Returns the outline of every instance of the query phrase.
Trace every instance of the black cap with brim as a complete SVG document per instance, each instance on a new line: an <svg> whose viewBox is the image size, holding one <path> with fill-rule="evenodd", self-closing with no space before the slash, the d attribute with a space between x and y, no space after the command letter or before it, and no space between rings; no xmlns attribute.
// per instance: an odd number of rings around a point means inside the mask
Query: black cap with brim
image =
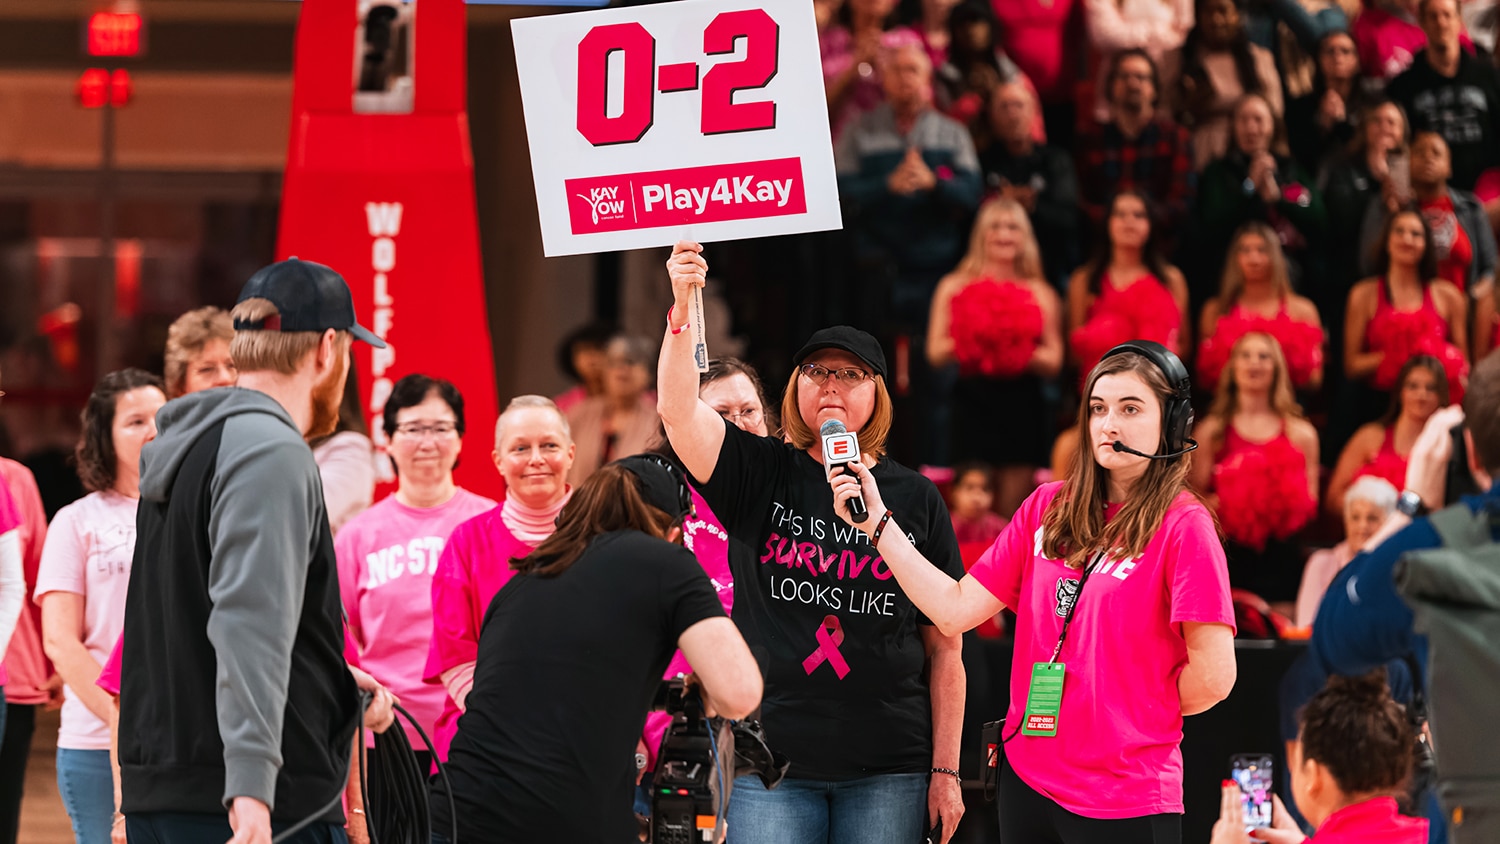
<svg viewBox="0 0 1500 844"><path fill-rule="evenodd" d="M235 330L307 331L320 332L330 329L349 332L355 338L378 348L386 348L386 343L373 332L357 323L350 289L341 275L328 266L292 257L258 270L244 285L237 301L258 298L270 301L279 310L277 315L258 321L235 320Z"/></svg>
<svg viewBox="0 0 1500 844"><path fill-rule="evenodd" d="M643 500L677 520L694 514L691 493L680 470L671 466L664 457L654 454L638 454L620 459L616 463L637 477Z"/></svg>
<svg viewBox="0 0 1500 844"><path fill-rule="evenodd" d="M827 349L838 349L854 355L871 368L874 373L883 377L888 377L886 361L881 345L873 336L863 331L847 325L840 325L822 329L814 333L793 358L793 364L800 367L813 353Z"/></svg>

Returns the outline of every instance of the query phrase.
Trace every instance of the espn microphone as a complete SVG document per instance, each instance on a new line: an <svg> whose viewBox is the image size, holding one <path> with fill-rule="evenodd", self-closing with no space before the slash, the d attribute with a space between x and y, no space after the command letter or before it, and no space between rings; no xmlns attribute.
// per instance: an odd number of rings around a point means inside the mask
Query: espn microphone
<svg viewBox="0 0 1500 844"><path fill-rule="evenodd" d="M1189 439L1185 441L1187 447L1181 450L1164 454L1147 454L1127 446L1118 440L1113 441L1111 445L1114 451L1126 453L1136 456L1153 460L1159 460L1172 459L1186 454L1198 448L1198 444L1195 440Z"/></svg>
<svg viewBox="0 0 1500 844"><path fill-rule="evenodd" d="M858 459L860 454L858 441L856 436L847 432L845 425L840 420L829 420L822 425L820 429L826 476L830 479L843 469L845 465ZM864 522L868 517L868 511L861 495L856 495L847 502L853 522Z"/></svg>

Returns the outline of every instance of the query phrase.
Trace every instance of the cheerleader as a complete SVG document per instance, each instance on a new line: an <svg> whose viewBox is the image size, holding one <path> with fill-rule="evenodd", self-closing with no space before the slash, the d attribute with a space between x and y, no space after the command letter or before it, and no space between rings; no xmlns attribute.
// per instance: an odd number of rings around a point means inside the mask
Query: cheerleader
<svg viewBox="0 0 1500 844"><path fill-rule="evenodd" d="M1057 295L1043 277L1038 245L1025 210L1013 200L995 197L981 206L971 235L969 251L956 270L938 285L931 308L926 354L934 369L957 361L960 373L953 392L952 455L958 461L982 461L996 466L997 510L1008 518L1031 490L1036 469L1046 453L1050 436L1048 414L1044 412L1043 380L1055 376L1062 366L1061 307Z"/></svg>

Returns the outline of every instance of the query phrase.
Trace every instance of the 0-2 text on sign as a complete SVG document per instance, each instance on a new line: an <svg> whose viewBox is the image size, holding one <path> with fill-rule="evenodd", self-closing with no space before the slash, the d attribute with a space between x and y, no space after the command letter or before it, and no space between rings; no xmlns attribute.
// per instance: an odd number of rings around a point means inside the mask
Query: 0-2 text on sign
<svg viewBox="0 0 1500 844"><path fill-rule="evenodd" d="M554 255L667 245L685 235L704 242L830 229L841 226L815 26L806 0L770 0L738 8L721 0L684 0L672 3L516 20L513 26L546 255Z"/></svg>

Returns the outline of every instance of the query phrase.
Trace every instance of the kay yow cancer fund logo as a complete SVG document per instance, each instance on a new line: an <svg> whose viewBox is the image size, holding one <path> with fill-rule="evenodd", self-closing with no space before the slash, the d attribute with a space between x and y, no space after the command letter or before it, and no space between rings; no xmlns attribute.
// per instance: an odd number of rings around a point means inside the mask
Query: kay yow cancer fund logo
<svg viewBox="0 0 1500 844"><path fill-rule="evenodd" d="M587 205L593 224L597 225L604 221L623 219L626 200L620 194L620 185L593 187L585 193L578 193L573 196Z"/></svg>

